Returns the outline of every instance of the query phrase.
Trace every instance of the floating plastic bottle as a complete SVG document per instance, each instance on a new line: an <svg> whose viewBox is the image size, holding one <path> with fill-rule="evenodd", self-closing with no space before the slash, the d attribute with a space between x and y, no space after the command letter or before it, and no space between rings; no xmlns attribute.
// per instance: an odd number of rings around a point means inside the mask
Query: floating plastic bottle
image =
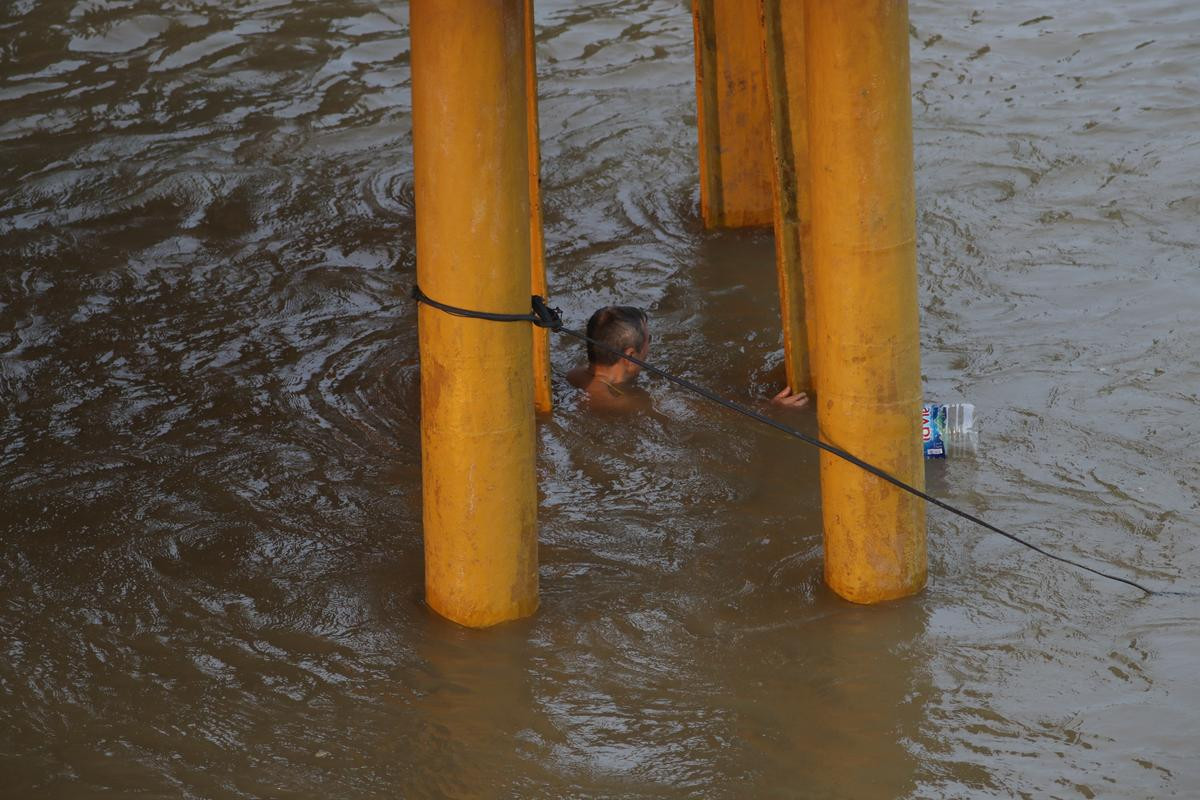
<svg viewBox="0 0 1200 800"><path fill-rule="evenodd" d="M977 452L977 435L974 429L975 409L974 404L966 403L943 404L935 403L923 403L921 417L922 441L925 459L957 457Z"/></svg>

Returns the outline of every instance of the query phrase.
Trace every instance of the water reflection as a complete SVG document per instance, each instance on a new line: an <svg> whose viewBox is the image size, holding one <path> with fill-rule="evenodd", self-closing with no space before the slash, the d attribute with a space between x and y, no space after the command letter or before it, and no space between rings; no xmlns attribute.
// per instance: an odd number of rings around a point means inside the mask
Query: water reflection
<svg viewBox="0 0 1200 800"><path fill-rule="evenodd" d="M727 768L759 775L785 776L798 796L838 798L890 798L906 796L917 786L917 759L907 747L919 735L924 716L923 700L928 692L920 642L925 631L925 613L920 601L896 603L869 609L850 607L821 589L804 622L794 625L791 646L782 648L770 641L778 636L778 626L767 626L771 634L746 635L737 648L747 654L763 654L766 658L750 658L746 684L753 689L738 700L739 738L743 743Z"/></svg>
<svg viewBox="0 0 1200 800"><path fill-rule="evenodd" d="M426 618L419 640L420 667L397 677L411 686L413 698L390 742L378 755L385 760L402 765L403 782L421 796L521 795L550 777L539 765L545 762L554 731L537 709L531 675L537 666L527 640L535 623L524 621L481 633L467 631L430 616Z"/></svg>

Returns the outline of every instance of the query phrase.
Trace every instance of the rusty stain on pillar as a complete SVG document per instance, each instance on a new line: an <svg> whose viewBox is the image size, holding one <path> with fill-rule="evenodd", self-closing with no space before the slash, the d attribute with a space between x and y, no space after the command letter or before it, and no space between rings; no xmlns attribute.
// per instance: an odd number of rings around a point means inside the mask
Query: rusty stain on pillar
<svg viewBox="0 0 1200 800"><path fill-rule="evenodd" d="M759 11L753 0L693 0L699 144L701 214L705 227L747 227L771 225L773 218L771 145L761 42Z"/></svg>
<svg viewBox="0 0 1200 800"><path fill-rule="evenodd" d="M806 298L811 296L811 213L808 156L806 70L804 51L804 0L761 0L764 68L771 125L771 139L774 162L774 235L788 386L798 392L814 392L816 370L811 361L815 351L815 314Z"/></svg>
<svg viewBox="0 0 1200 800"><path fill-rule="evenodd" d="M548 299L548 288L545 261L540 182L540 150L537 81L536 44L533 14L533 0L524 0L525 26L525 67L528 131L528 166L530 205L531 287L532 293ZM553 407L550 379L549 331L544 328L532 326L533 346L534 400L536 411L549 414Z"/></svg>
<svg viewBox="0 0 1200 800"><path fill-rule="evenodd" d="M813 283L816 318L816 362L820 366L817 409L820 436L917 487L925 486L919 420L921 396L907 3L902 0L817 0L806 3L805 28L812 219ZM923 501L827 453L820 454L826 583L842 597L857 603L874 603L919 592L926 580L925 510Z"/></svg>
<svg viewBox="0 0 1200 800"><path fill-rule="evenodd" d="M473 4L470 13L445 0L412 0L410 7L418 281L427 294L452 306L527 314L531 292L528 136L525 60L526 22L524 0L501 0ZM460 624L479 628L532 614L538 606L532 342L528 326L456 317L421 304L418 314L421 373L421 429L426 600L436 612Z"/></svg>

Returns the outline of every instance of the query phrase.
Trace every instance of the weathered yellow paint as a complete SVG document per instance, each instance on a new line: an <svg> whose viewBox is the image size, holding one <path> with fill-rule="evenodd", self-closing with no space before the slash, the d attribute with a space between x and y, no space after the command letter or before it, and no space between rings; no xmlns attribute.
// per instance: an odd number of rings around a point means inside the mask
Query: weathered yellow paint
<svg viewBox="0 0 1200 800"><path fill-rule="evenodd" d="M410 7L418 281L429 296L460 307L526 314L531 293L530 188L525 60L526 22L524 0L473 3L469 14L458 4L435 0L412 0ZM538 605L532 342L528 326L455 317L423 305L418 309L421 370L421 424L426 601L438 613L465 626L482 627L532 614Z"/></svg>
<svg viewBox="0 0 1200 800"><path fill-rule="evenodd" d="M530 209L531 279L532 293L548 299L548 290L545 261L540 185L540 140L538 106L536 48L533 17L533 0L524 0L525 24L525 68L528 130L528 162ZM549 414L553 407L550 381L549 330L531 325L533 340L534 399L536 411Z"/></svg>
<svg viewBox="0 0 1200 800"><path fill-rule="evenodd" d="M907 2L903 0L833 0L806 3L805 29L814 278L819 375L818 420L822 438L876 464L913 486L924 487L924 467L919 438L920 371ZM821 453L826 582L839 595L857 603L874 603L919 592L926 580L925 509L920 500L835 457Z"/></svg>
<svg viewBox="0 0 1200 800"><path fill-rule="evenodd" d="M701 211L705 227L743 227L771 225L773 216L770 130L761 47L759 11L753 0L693 0L700 165Z"/></svg>
<svg viewBox="0 0 1200 800"><path fill-rule="evenodd" d="M815 313L806 300L812 293L811 213L808 150L806 74L804 31L804 0L760 0L762 18L764 69L770 113L772 151L774 156L773 207L776 261L785 349L785 361L788 386L797 392L814 392L816 370L812 362L815 352Z"/></svg>

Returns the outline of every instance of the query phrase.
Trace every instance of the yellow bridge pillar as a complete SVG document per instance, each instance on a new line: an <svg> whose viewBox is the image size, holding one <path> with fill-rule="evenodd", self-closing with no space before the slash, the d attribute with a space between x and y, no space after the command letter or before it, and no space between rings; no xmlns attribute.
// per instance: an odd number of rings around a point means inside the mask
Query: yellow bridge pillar
<svg viewBox="0 0 1200 800"><path fill-rule="evenodd" d="M540 142L537 85L536 42L534 33L533 0L524 0L525 26L525 70L527 105L530 240L531 248L531 283L532 293L548 299L548 289L546 273L540 187ZM544 413L552 411L553 406L550 380L549 329L531 326L533 339L534 399L536 411Z"/></svg>
<svg viewBox="0 0 1200 800"><path fill-rule="evenodd" d="M812 306L811 216L804 23L804 0L761 0L764 65L774 165L774 230L787 381L792 391L812 393L815 389L815 310Z"/></svg>
<svg viewBox="0 0 1200 800"><path fill-rule="evenodd" d="M464 7L443 0L412 0L410 7L418 283L429 296L452 305L489 311L527 313L531 290L530 191L526 57L527 25L525 0L496 0ZM528 325L455 317L423 305L418 311L421 372L421 424L426 600L435 611L462 625L482 627L532 614L538 606L532 340Z"/></svg>
<svg viewBox="0 0 1200 800"><path fill-rule="evenodd" d="M753 0L693 0L700 166L701 212L705 227L743 227L771 225L773 217L770 128L761 45L759 10Z"/></svg>
<svg viewBox="0 0 1200 800"><path fill-rule="evenodd" d="M818 420L822 439L847 450L917 487L925 486L919 420L921 398L907 3L903 0L811 0L805 4L805 38L814 269L813 280L819 373ZM850 464L822 452L820 464L824 528L826 582L839 595L857 603L874 603L919 592L926 579L925 515L923 502Z"/></svg>

